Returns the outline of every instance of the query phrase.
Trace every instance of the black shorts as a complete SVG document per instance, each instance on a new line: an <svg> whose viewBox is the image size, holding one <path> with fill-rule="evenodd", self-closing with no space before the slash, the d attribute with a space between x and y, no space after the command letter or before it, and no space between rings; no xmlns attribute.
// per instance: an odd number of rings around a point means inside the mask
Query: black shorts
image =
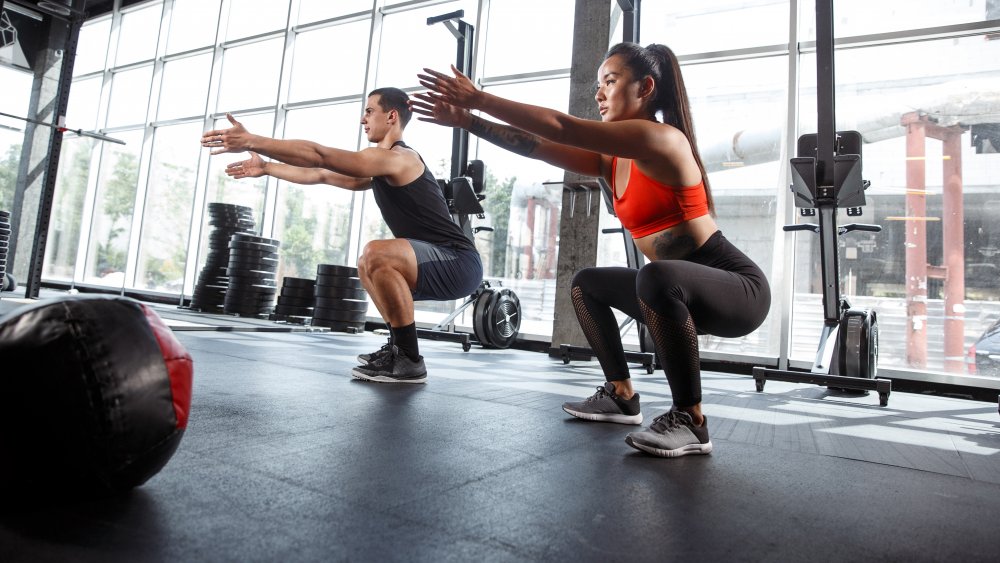
<svg viewBox="0 0 1000 563"><path fill-rule="evenodd" d="M483 267L478 250L472 249L460 249L444 245L437 245L414 239L406 239L414 250L418 267L418 273L416 286L412 293L414 301L427 300L441 301L464 298L472 294L482 282Z"/></svg>

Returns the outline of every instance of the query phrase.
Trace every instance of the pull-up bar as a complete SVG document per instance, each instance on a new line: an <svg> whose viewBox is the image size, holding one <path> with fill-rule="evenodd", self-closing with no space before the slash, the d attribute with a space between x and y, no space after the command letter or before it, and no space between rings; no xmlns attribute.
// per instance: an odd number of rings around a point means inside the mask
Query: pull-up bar
<svg viewBox="0 0 1000 563"><path fill-rule="evenodd" d="M99 133L83 131L80 129L73 129L59 125L55 125L35 119L13 115L2 112L0 112L0 116L12 118L31 123L48 127L54 129L59 132L72 132L78 135L97 139L123 145L127 145L124 141L104 135Z"/></svg>

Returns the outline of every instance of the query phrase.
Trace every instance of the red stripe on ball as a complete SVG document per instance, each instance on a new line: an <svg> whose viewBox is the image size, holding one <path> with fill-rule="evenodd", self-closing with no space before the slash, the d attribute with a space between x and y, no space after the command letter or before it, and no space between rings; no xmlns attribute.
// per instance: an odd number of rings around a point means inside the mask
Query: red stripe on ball
<svg viewBox="0 0 1000 563"><path fill-rule="evenodd" d="M190 355L155 311L143 304L141 306L158 343L168 371L175 415L177 422L177 428L186 428L191 402L193 374L193 362Z"/></svg>

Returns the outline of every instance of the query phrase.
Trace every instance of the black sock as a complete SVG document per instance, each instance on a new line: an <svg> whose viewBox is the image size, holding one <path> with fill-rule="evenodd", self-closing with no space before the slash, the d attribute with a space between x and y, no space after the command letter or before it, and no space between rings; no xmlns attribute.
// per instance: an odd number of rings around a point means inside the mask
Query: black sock
<svg viewBox="0 0 1000 563"><path fill-rule="evenodd" d="M391 340L401 353L405 353L409 358L415 361L420 358L416 326L415 322L403 327L396 327L391 329Z"/></svg>

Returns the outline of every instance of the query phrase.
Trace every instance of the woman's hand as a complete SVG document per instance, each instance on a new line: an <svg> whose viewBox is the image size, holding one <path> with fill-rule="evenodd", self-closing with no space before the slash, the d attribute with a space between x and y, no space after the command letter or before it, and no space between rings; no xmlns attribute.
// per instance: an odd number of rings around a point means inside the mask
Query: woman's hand
<svg viewBox="0 0 1000 563"><path fill-rule="evenodd" d="M203 134L201 141L202 146L208 148L215 148L209 154L214 155L231 152L233 153L241 152L252 149L252 135L248 132L244 126L233 117L230 113L226 113L227 118L234 127L226 129L220 129L209 131Z"/></svg>
<svg viewBox="0 0 1000 563"><path fill-rule="evenodd" d="M419 120L450 127L467 128L471 120L471 116L468 111L457 107L433 96L429 93L414 93L409 103L412 111L422 117L418 117Z"/></svg>
<svg viewBox="0 0 1000 563"><path fill-rule="evenodd" d="M249 152L250 158L246 160L230 163L225 170L226 174L236 179L247 178L254 178L262 176L266 174L265 169L266 164L258 154L251 151Z"/></svg>
<svg viewBox="0 0 1000 563"><path fill-rule="evenodd" d="M449 76L443 73L427 68L423 69L426 74L417 74L420 84L433 92L432 96L436 99L464 109L481 109L477 106L482 102L483 93L476 88L472 81L458 70L455 66L450 65L454 76Z"/></svg>

